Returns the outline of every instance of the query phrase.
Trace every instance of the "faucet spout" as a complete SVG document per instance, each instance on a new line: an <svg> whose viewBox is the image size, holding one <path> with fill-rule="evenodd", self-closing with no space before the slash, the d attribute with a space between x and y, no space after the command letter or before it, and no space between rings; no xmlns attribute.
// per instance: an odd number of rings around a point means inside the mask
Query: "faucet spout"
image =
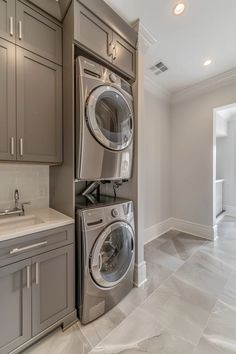
<svg viewBox="0 0 236 354"><path fill-rule="evenodd" d="M19 206L19 193L18 189L15 189L14 194L15 208L18 208Z"/></svg>

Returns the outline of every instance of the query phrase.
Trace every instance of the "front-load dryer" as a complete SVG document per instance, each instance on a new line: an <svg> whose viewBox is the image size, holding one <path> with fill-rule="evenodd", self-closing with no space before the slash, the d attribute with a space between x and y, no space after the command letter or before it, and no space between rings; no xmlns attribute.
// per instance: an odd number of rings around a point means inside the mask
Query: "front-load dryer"
<svg viewBox="0 0 236 354"><path fill-rule="evenodd" d="M134 264L134 250L135 244L134 223L133 206L132 201L120 200L107 197L103 197L93 205L84 196L81 203L77 201L76 225L77 257L77 307L80 320L84 324L94 320L109 310L128 294L133 286Z"/></svg>
<svg viewBox="0 0 236 354"><path fill-rule="evenodd" d="M129 83L105 67L84 57L80 56L76 58L76 166L76 179L85 181L129 179L131 176L133 152L134 116L132 88Z"/></svg>

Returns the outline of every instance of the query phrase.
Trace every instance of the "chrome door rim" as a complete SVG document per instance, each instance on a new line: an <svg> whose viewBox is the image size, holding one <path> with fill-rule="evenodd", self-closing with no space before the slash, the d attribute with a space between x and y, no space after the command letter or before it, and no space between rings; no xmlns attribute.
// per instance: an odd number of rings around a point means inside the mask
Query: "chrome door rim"
<svg viewBox="0 0 236 354"><path fill-rule="evenodd" d="M129 112L129 116L132 121L132 128L133 126L133 114L130 105L124 96L120 91L113 87L108 85L102 85L93 90L89 96L86 103L86 119L90 130L95 139L105 147L112 150L119 151L123 150L129 146L133 138L133 129L130 130L131 132L129 139L125 143L121 144L115 143L106 138L99 127L96 118L95 111L96 103L101 94L107 91L113 92L119 95L125 102L128 108Z"/></svg>
<svg viewBox="0 0 236 354"><path fill-rule="evenodd" d="M121 278L120 277L117 281L111 282L107 281L102 277L99 265L100 263L100 251L103 245L105 240L110 233L118 228L122 227L128 229L130 232L132 236L132 241L134 246L134 233L133 229L130 224L127 223L122 221L118 221L109 225L102 231L93 247L90 257L90 271L92 275L93 279L98 285L103 287L105 288L109 288L113 287L121 282L125 277L130 269L131 266L133 261L134 255L134 248L131 250L132 254L131 259L126 271Z"/></svg>

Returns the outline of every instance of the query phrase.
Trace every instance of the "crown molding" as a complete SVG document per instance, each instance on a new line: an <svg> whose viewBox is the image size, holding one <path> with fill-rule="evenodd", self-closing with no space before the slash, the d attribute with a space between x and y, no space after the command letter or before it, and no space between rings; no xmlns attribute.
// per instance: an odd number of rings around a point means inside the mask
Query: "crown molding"
<svg viewBox="0 0 236 354"><path fill-rule="evenodd" d="M210 92L208 90L212 91L223 86L236 82L236 68L230 70L210 78L199 83L172 94L171 97L171 102L172 104L176 103L181 102L199 95Z"/></svg>
<svg viewBox="0 0 236 354"><path fill-rule="evenodd" d="M165 102L170 102L171 98L171 95L169 91L167 90L162 86L153 81L149 76L145 75L144 76L144 87L147 91L151 93L160 99L167 101Z"/></svg>
<svg viewBox="0 0 236 354"><path fill-rule="evenodd" d="M138 37L139 37L138 41L138 45L139 49L141 49L143 53L146 53L149 48L157 42L157 40L155 36L150 32L140 19L138 19L138 20L134 22L132 26L138 33Z"/></svg>

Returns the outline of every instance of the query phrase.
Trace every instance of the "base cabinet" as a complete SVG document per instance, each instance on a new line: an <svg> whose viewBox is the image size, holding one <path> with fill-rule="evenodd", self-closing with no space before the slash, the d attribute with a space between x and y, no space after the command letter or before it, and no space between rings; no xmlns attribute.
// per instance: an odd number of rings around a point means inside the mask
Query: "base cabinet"
<svg viewBox="0 0 236 354"><path fill-rule="evenodd" d="M0 353L3 354L10 352L31 338L31 289L29 279L29 275L31 263L31 259L27 259L10 265L5 267L0 268L0 317L1 321L0 326Z"/></svg>
<svg viewBox="0 0 236 354"><path fill-rule="evenodd" d="M75 259L74 234L72 239L73 226L71 224L68 228L64 227L49 231L47 237L47 232L42 232L42 237L46 242L45 250L41 249L24 252L20 255L12 257L8 250L8 253L12 263L0 267L0 354L18 353L21 347L27 347L27 342L32 344L34 337L38 338L42 332L46 331L53 326L63 324L66 318L75 312ZM55 235L59 237L67 234L67 239L64 237L63 242L68 242L65 246L57 248L50 249ZM22 245L22 240L6 249L16 248L21 249ZM4 242L0 245L0 255L5 253ZM24 260L19 260L20 256ZM7 242L16 242L9 240ZM36 240L33 241L37 244Z"/></svg>
<svg viewBox="0 0 236 354"><path fill-rule="evenodd" d="M32 331L33 337L74 310L74 270L73 272L74 265L74 250L73 246L67 246L32 258L32 266L34 277L32 284Z"/></svg>

